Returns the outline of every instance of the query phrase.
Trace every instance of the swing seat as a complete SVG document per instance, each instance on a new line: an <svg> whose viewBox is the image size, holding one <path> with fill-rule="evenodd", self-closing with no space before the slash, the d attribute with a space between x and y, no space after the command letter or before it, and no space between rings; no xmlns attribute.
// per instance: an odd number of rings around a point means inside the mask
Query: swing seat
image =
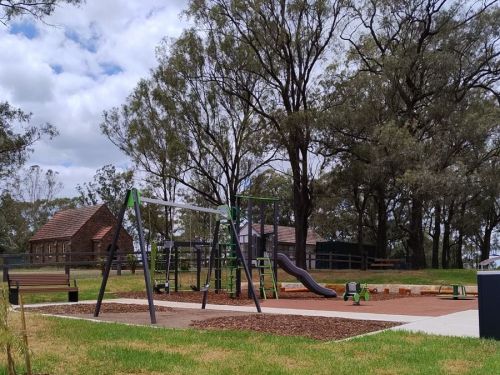
<svg viewBox="0 0 500 375"><path fill-rule="evenodd" d="M208 284L207 284L201 288L200 287L200 291L204 292L209 290L210 285Z"/></svg>

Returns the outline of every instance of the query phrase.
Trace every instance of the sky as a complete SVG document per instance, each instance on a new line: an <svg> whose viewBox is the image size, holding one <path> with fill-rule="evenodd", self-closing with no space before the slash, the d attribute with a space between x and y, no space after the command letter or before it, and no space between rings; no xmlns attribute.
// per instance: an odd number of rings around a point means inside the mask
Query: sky
<svg viewBox="0 0 500 375"><path fill-rule="evenodd" d="M59 196L76 196L76 185L92 180L96 170L107 164L112 164L121 169L131 166L130 162L100 131L103 111L123 104L141 78L147 78L151 69L157 65L155 50L163 38L176 38L189 24L188 19L180 14L189 0L108 0L104 1L89 0L79 7L61 5L44 23L27 19L18 19L7 26L0 25L0 99L33 114L31 125L50 123L56 127L60 134L52 140L43 139L36 144L26 166L33 165L57 171L64 187Z"/></svg>

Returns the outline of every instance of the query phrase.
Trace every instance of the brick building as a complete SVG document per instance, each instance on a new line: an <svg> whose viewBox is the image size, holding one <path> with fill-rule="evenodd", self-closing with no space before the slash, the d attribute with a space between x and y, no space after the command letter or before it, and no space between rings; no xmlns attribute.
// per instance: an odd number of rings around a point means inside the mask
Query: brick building
<svg viewBox="0 0 500 375"><path fill-rule="evenodd" d="M102 257L105 257L108 247L112 242L117 220L106 205L97 205L65 210L57 212L48 222L37 231L29 241L30 245L29 249L31 262L38 263L64 262L67 253L71 262L86 261L95 261ZM133 238L122 228L118 242L118 249L127 253L133 251Z"/></svg>

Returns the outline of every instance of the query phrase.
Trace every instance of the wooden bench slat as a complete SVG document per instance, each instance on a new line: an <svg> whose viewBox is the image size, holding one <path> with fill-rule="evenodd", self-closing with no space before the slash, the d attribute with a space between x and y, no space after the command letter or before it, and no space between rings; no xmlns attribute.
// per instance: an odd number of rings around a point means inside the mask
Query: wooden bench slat
<svg viewBox="0 0 500 375"><path fill-rule="evenodd" d="M19 292L26 293L36 293L59 292L68 292L68 298L70 302L78 302L78 288L75 280L75 285L71 287L71 281L69 275L65 274L8 274L9 294L9 302L13 304L18 304L18 296Z"/></svg>
<svg viewBox="0 0 500 375"><path fill-rule="evenodd" d="M42 288L30 288L23 287L19 288L19 291L24 292L55 292L72 291L76 291L79 289L76 287L66 287Z"/></svg>

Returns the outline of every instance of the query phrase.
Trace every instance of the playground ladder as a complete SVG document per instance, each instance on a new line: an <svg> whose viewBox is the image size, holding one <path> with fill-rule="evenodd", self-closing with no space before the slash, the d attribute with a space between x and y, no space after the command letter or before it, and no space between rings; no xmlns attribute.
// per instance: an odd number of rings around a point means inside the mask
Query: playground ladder
<svg viewBox="0 0 500 375"><path fill-rule="evenodd" d="M266 291L272 291L274 297L278 300L278 294L272 264L269 257L256 257L257 263L256 269L257 267L259 274L260 292L262 298L267 300ZM265 281L266 281L266 277L270 277L271 281L271 287L266 288Z"/></svg>
<svg viewBox="0 0 500 375"><path fill-rule="evenodd" d="M235 297L236 295L236 272L238 268L237 262L237 258L235 257L226 257L226 266L228 270L227 274L227 285L228 291L231 297Z"/></svg>
<svg viewBox="0 0 500 375"><path fill-rule="evenodd" d="M165 293L169 294L172 289L172 281L173 283L173 288L176 289L176 276L175 278L177 263L176 265L175 252L172 248L171 251L165 251L164 256L165 266L163 270L163 274L165 281ZM168 288L166 287L168 282Z"/></svg>

